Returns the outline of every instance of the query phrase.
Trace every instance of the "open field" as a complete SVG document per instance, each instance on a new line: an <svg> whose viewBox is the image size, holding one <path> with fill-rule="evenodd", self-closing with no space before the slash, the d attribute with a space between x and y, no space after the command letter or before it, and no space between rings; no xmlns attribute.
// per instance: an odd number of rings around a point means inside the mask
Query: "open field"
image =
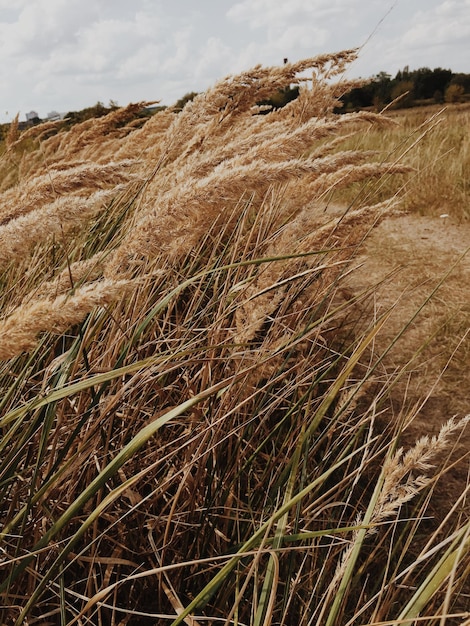
<svg viewBox="0 0 470 626"><path fill-rule="evenodd" d="M0 160L0 517L0 624L143 624L197 624L344 626L399 624L470 624L470 525L468 463L468 256L468 140L459 127L469 110L449 109L439 124L393 112L393 119L370 112L337 116L332 112L346 85L331 82L356 55L348 51L273 68L261 68L221 81L177 112L167 108L138 126L133 121L142 102L58 132L55 125L42 125L17 136L13 127ZM300 96L285 107L262 115L256 103L299 81ZM316 78L304 83L305 71Z"/></svg>
<svg viewBox="0 0 470 626"><path fill-rule="evenodd" d="M373 128L353 137L347 145L355 149L379 150L379 158L399 159L413 168L413 175L403 178L404 192L401 204L402 208L417 214L437 217L446 212L460 222L470 219L470 192L469 181L470 161L470 139L468 131L470 124L470 103L459 105L440 105L388 111L387 115L398 123L383 132ZM397 179L385 179L379 190L375 189L376 197L386 197L397 190ZM367 193L369 189L355 185L341 196L344 201L352 200L356 192L362 194Z"/></svg>

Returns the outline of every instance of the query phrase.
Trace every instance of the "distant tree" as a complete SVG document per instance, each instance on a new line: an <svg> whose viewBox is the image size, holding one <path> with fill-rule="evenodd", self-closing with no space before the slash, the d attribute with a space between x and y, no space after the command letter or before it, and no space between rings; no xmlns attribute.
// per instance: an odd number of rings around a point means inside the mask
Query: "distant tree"
<svg viewBox="0 0 470 626"><path fill-rule="evenodd" d="M416 99L432 99L436 90L444 91L452 77L452 71L439 68L432 70L430 68L424 67L409 73L409 79L413 81L414 85L414 93Z"/></svg>
<svg viewBox="0 0 470 626"><path fill-rule="evenodd" d="M376 108L380 108L384 105L391 101L392 97L391 95L392 85L391 75L387 73L382 71L373 78L373 103Z"/></svg>
<svg viewBox="0 0 470 626"><path fill-rule="evenodd" d="M371 107L374 103L374 85L370 83L359 88L355 88L340 98L342 105L342 107L337 110L346 111L357 110L362 108Z"/></svg>
<svg viewBox="0 0 470 626"><path fill-rule="evenodd" d="M298 97L299 93L299 87L297 86L292 88L288 87L277 91L269 98L265 100L261 101L256 104L260 105L268 105L275 109L278 109L283 107L290 102Z"/></svg>
<svg viewBox="0 0 470 626"><path fill-rule="evenodd" d="M445 101L449 103L453 103L462 102L464 98L463 99L465 91L463 85L454 84L450 84L447 88L445 92Z"/></svg>
<svg viewBox="0 0 470 626"><path fill-rule="evenodd" d="M369 80L371 81L360 87L355 88L340 97L340 103L343 104L335 109L336 112L344 112L372 107L381 108L390 101L391 81L391 76L385 72L381 72Z"/></svg>
<svg viewBox="0 0 470 626"><path fill-rule="evenodd" d="M404 69L398 71L396 76L395 79L397 81L408 80L409 78L410 70L409 72L409 67L408 65L403 68Z"/></svg>
<svg viewBox="0 0 470 626"><path fill-rule="evenodd" d="M450 84L456 84L462 86L464 89L465 93L470 93L470 74L458 73L453 75Z"/></svg>
<svg viewBox="0 0 470 626"><path fill-rule="evenodd" d="M91 106L91 117L97 118L105 115L110 112L110 108L105 107L105 106L102 102L98 101L92 108Z"/></svg>
<svg viewBox="0 0 470 626"><path fill-rule="evenodd" d="M437 91L444 93L446 88L451 80L453 75L451 70L439 68L434 68L432 75L432 83L429 87L429 97L431 97L431 93L433 98L435 93Z"/></svg>
<svg viewBox="0 0 470 626"><path fill-rule="evenodd" d="M186 104L194 99L198 94L198 92L191 92L185 94L185 95L178 100L177 101L173 106L174 110L179 111L177 112L182 111Z"/></svg>
<svg viewBox="0 0 470 626"><path fill-rule="evenodd" d="M398 101L394 104L394 108L405 108L409 107L413 105L414 97L414 84L412 80L402 80L394 85L391 91L391 101L397 100Z"/></svg>
<svg viewBox="0 0 470 626"><path fill-rule="evenodd" d="M71 111L66 114L64 120L64 125L67 127L72 126L75 124L94 118L98 118L106 115L116 108L112 107L106 107L102 102L98 101L94 106L88 107L79 111Z"/></svg>
<svg viewBox="0 0 470 626"><path fill-rule="evenodd" d="M367 108L373 106L379 109L404 93L410 92L396 103L396 107L408 107L427 102L443 103L445 99L448 87L452 85L458 85L465 91L452 89L449 93L449 97L459 99L465 99L465 94L470 94L470 74L453 74L451 70L439 68L431 69L425 67L414 70L410 70L409 66L405 66L402 70L399 70L393 79L385 72L380 72L372 78L370 83L352 90L340 98L342 106L335 109L336 113Z"/></svg>

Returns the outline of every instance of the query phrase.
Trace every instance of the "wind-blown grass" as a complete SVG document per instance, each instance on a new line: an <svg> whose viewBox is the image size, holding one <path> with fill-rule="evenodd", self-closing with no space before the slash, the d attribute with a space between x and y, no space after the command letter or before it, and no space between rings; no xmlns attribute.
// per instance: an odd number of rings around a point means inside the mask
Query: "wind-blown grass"
<svg viewBox="0 0 470 626"><path fill-rule="evenodd" d="M389 127L386 131L371 129L361 135L356 135L345 145L356 150L379 150L393 159L397 158L414 169L414 174L402 181L406 190L402 203L403 208L418 214L432 216L448 214L460 221L468 220L470 216L470 185L469 181L470 161L470 142L467 130L470 119L470 109L468 105L457 105L442 107L437 106L430 108L393 111L390 114L398 123ZM385 181L381 188L375 191L379 198L390 195L397 187L397 181ZM356 193L365 191L352 187L339 196L346 202L351 201Z"/></svg>
<svg viewBox="0 0 470 626"><path fill-rule="evenodd" d="M391 419L389 394L397 375L379 373L383 355L374 352L375 339L387 323L388 313L354 322L359 300L365 305L370 292L345 300L340 291L366 236L385 216L396 210L397 197L330 212L328 202L333 191L364 180L380 186L384 176L409 172L401 162L371 162L371 153L337 149L346 127L353 133L371 125L389 126L385 117L369 113L337 116L332 113L344 85L331 82L356 54L354 50L273 68L260 68L225 79L187 105L182 112L161 111L139 128L125 122L141 103L51 135L12 136L1 163L2 264L0 338L0 495L2 503L0 532L2 623L81 624L372 624L427 616L430 624L464 610L459 598L468 570L468 524L457 502L439 527L420 539L435 481L445 475L444 454L469 420L450 420L435 439L422 439L406 451L399 448L400 435L410 420ZM277 90L300 83L299 99L261 116L258 103ZM301 77L313 71L312 85Z"/></svg>

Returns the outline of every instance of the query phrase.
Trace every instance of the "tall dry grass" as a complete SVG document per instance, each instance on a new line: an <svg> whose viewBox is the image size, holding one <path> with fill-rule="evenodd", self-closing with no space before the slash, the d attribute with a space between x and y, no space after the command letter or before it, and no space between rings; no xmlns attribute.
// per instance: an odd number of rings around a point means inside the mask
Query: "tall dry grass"
<svg viewBox="0 0 470 626"><path fill-rule="evenodd" d="M388 196L396 190L400 181L406 187L402 202L403 209L417 214L437 217L442 214L448 214L460 221L467 221L470 217L470 144L468 130L470 122L470 107L466 105L437 106L392 111L388 114L397 124L391 125L386 132L370 129L361 135L356 135L345 145L355 150L376 150L392 159L397 159L413 168L414 174L406 179L385 181L378 194L378 198ZM346 202L351 201L357 193L365 193L356 186L341 195L341 201Z"/></svg>
<svg viewBox="0 0 470 626"><path fill-rule="evenodd" d="M334 116L333 110L345 84L332 82L357 53L348 51L273 68L257 68L219 82L179 112L160 111L141 128L125 123L137 104L67 130L12 139L1 160L2 254L0 341L0 484L2 529L0 533L2 623L39 624L344 624L409 623L421 615L434 624L466 611L461 601L468 572L469 522L464 515L465 493L433 528L426 514L436 481L446 479L446 454L469 419L450 421L435 440L422 439L407 451L398 450L401 433L414 416L411 409L403 420L391 419L389 396L398 374L384 373L374 343L388 316L354 318L355 304L372 294L342 298L342 285L367 234L397 206L397 198L346 206L341 213L328 209L332 193L362 181L380 187L385 177L410 171L402 162L373 160L369 151L337 149L354 132L390 123L374 113ZM261 115L257 103L290 84L301 84L300 97L282 109Z"/></svg>

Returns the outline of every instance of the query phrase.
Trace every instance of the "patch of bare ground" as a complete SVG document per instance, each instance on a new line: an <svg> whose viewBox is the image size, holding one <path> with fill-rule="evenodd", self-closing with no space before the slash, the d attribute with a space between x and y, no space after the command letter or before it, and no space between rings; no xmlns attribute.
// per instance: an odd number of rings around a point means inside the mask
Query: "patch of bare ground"
<svg viewBox="0 0 470 626"><path fill-rule="evenodd" d="M377 340L375 348L380 354L399 336L399 338L385 357L381 374L386 375L406 367L406 373L392 390L392 405L397 407L397 415L404 410L415 416L404 431L404 443L415 441L419 436L436 434L443 422L455 415L462 417L470 412L470 227L467 223L458 223L450 217L433 217L404 214L385 219L370 236L358 260L359 268L350 275L349 287L354 295L377 284L372 303L378 316L396 303L391 316ZM463 492L469 480L470 429L468 427L452 451L452 459L464 458L451 468L437 487L435 504L456 502ZM460 510L470 514L470 502L461 504ZM448 505L441 510L450 510Z"/></svg>

